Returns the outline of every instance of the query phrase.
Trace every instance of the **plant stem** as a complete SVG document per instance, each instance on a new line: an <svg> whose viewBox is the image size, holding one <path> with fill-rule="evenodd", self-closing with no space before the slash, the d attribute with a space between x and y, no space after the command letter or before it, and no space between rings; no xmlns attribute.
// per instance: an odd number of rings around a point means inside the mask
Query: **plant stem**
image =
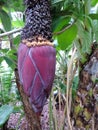
<svg viewBox="0 0 98 130"><path fill-rule="evenodd" d="M69 88L71 88L72 80L72 76L71 78L73 66L73 62L76 51L76 47L73 52L68 66L67 75L67 85L66 98L67 114L68 122L70 130L72 130L72 126L70 118L70 114L71 104L71 100L72 96L70 91L73 90Z"/></svg>
<svg viewBox="0 0 98 130"><path fill-rule="evenodd" d="M19 29L11 30L11 31L0 34L0 38L11 35L15 33L19 32L23 29L21 28Z"/></svg>
<svg viewBox="0 0 98 130"><path fill-rule="evenodd" d="M16 82L17 86L20 94L21 95L23 104L26 117L26 118L28 122L28 124L29 130L41 130L40 120L40 116L39 118L33 110L32 107L29 102L28 97L24 92L23 87L19 82L19 77L17 69L15 70Z"/></svg>
<svg viewBox="0 0 98 130"><path fill-rule="evenodd" d="M52 94L50 94L49 103L49 118L50 130L54 130L52 128L53 123L52 125L53 118L52 113L52 103L51 98Z"/></svg>

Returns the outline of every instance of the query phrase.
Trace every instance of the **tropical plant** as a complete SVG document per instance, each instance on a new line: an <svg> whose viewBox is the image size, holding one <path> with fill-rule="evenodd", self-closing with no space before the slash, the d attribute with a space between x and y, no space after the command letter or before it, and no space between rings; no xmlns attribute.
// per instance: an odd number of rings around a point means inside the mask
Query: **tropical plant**
<svg viewBox="0 0 98 130"><path fill-rule="evenodd" d="M98 109L97 111L98 103L98 96L97 98L98 90L98 68L98 49L96 49L98 46L97 44L98 40L98 0L51 0L50 2L51 6L52 24L53 39L56 47L57 53L57 67L55 79L54 84L55 88L53 88L53 91L57 90L59 92L60 87L60 93L65 97L66 101L65 109L64 111L65 113L63 118L67 117L68 121L67 123L63 121L67 126L68 129L79 128L88 129L93 129L97 130L98 128L97 124L98 116ZM17 28L21 30L20 28L24 26L23 18L19 19L15 14L15 19L13 19L13 13L17 14L19 10L22 14L24 10L23 0L16 1L12 0L0 0L0 17L1 21L0 22L4 26L0 27L0 64L2 61L6 61L8 65L12 68L11 73L12 74L17 64L17 59L16 54L18 46L20 42L20 33L14 36L14 32L18 31ZM10 75L8 79L6 72L3 73L7 76L2 75L2 79L6 77L7 83L6 90L1 91L1 93L6 92L8 97L10 83L9 81ZM7 99L5 98L6 94L0 98L2 104L10 104L10 97ZM56 125L52 128L57 129L64 129L64 127L56 127L57 124L55 116L53 119L50 114L50 118ZM8 46L6 49L3 49L4 41L5 41ZM52 93L51 102L54 99ZM7 32L14 29L16 31ZM1 85L4 80L1 80L0 85ZM53 124L50 122L51 128ZM5 31L8 34L4 34ZM2 68L0 65L0 71ZM50 102L51 106L53 104Z"/></svg>

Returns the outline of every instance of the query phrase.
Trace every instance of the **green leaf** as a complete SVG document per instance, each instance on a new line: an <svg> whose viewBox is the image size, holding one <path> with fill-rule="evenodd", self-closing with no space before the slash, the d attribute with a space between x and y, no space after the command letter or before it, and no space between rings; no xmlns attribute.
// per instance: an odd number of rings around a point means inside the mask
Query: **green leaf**
<svg viewBox="0 0 98 130"><path fill-rule="evenodd" d="M59 31L63 29L61 28L63 28L69 24L71 18L69 17L61 17L57 19L56 18L53 24L53 26L54 30L53 28L54 33Z"/></svg>
<svg viewBox="0 0 98 130"><path fill-rule="evenodd" d="M19 28L24 26L24 22L22 20L18 20L18 18L16 21L12 21L13 28L14 27Z"/></svg>
<svg viewBox="0 0 98 130"><path fill-rule="evenodd" d="M89 54L91 49L90 48L90 47L92 43L91 33L87 31L82 32L85 33L81 35L83 36L81 40L83 44L81 45L83 45L82 48L82 52L84 53L88 53Z"/></svg>
<svg viewBox="0 0 98 130"><path fill-rule="evenodd" d="M87 31L85 28L85 24L81 23L83 22L78 21L77 23L78 29L78 40L79 38L78 43L76 41L75 45L76 43L76 47L78 47L78 51L79 51L82 57L83 58L86 52L87 53L89 54L91 50L91 45L93 41L92 36L91 26L94 24L92 22L90 27L89 25L89 29Z"/></svg>
<svg viewBox="0 0 98 130"><path fill-rule="evenodd" d="M19 45L20 43L20 35L16 36L13 40L13 41L15 45Z"/></svg>
<svg viewBox="0 0 98 130"><path fill-rule="evenodd" d="M17 51L13 49L11 50L9 50L7 54L8 57L12 57L11 58L12 61L16 61L17 59Z"/></svg>
<svg viewBox="0 0 98 130"><path fill-rule="evenodd" d="M4 54L8 52L10 50L8 49L1 49L0 52L2 52Z"/></svg>
<svg viewBox="0 0 98 130"><path fill-rule="evenodd" d="M97 20L98 20L98 14L90 14L88 15L92 18L90 19Z"/></svg>
<svg viewBox="0 0 98 130"><path fill-rule="evenodd" d="M5 30L8 31L12 30L11 29L11 20L8 14L7 15L7 11L6 13L3 9L0 9L0 15L1 21Z"/></svg>
<svg viewBox="0 0 98 130"><path fill-rule="evenodd" d="M24 10L24 7L23 0L17 0L19 1L13 0L8 1L9 3L8 2L9 6L11 6L13 8L15 12L17 11L21 11L20 12Z"/></svg>
<svg viewBox="0 0 98 130"><path fill-rule="evenodd" d="M77 26L75 24L73 25L69 28L60 34L57 35L57 38L59 46L62 50L65 50L68 46L72 44L73 40L76 38L77 34Z"/></svg>
<svg viewBox="0 0 98 130"><path fill-rule="evenodd" d="M67 86L61 82L59 83L62 93L65 93L66 91Z"/></svg>
<svg viewBox="0 0 98 130"><path fill-rule="evenodd" d="M98 0L92 0L91 3L92 6L95 6L98 2Z"/></svg>
<svg viewBox="0 0 98 130"><path fill-rule="evenodd" d="M9 66L11 66L13 63L11 59L9 57L5 56L4 55L4 59Z"/></svg>
<svg viewBox="0 0 98 130"><path fill-rule="evenodd" d="M9 57L7 56L5 56L3 57L6 62L9 66L10 67L13 69L15 68L15 64L13 60Z"/></svg>
<svg viewBox="0 0 98 130"><path fill-rule="evenodd" d="M3 57L0 56L0 65L3 60Z"/></svg>
<svg viewBox="0 0 98 130"><path fill-rule="evenodd" d="M2 126L8 119L10 115L13 111L13 107L9 105L2 105L4 106L0 107L0 126Z"/></svg>

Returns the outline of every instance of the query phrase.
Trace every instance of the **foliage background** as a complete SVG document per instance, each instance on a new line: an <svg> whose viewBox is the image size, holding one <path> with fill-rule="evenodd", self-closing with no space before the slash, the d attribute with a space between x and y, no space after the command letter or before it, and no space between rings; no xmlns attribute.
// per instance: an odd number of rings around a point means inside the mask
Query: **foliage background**
<svg viewBox="0 0 98 130"><path fill-rule="evenodd" d="M73 52L73 48L77 48L77 52L74 58L74 67L76 66L78 61L82 64L87 60L87 55L90 54L91 50L91 46L93 42L98 42L98 1L96 0L50 0L51 9L52 21L52 28L54 43L56 47L57 53L57 65L56 74L55 78L54 85L55 86L54 91L58 91L59 88L61 92L63 94L65 94L66 90L66 81L67 77L66 74L68 69L68 65L72 54ZM17 54L18 46L20 42L20 32L16 33L14 33L10 35L8 33L5 37L0 36L0 106L7 104L8 105L12 108L13 108L11 112L9 109L9 113L4 115L7 116L13 111L13 112L22 111L21 105L19 106L15 105L20 101L20 97L18 91L16 87L15 80L14 70L17 66ZM16 0L0 0L0 35L9 31L19 29L23 27L25 23L24 12L25 9L24 4L22 0L14 1ZM75 72L72 85L73 87L73 96L75 95L78 84L79 77L78 72L79 74L79 69L77 69L76 74ZM2 127L2 125L5 121L4 119L4 122L0 124Z"/></svg>

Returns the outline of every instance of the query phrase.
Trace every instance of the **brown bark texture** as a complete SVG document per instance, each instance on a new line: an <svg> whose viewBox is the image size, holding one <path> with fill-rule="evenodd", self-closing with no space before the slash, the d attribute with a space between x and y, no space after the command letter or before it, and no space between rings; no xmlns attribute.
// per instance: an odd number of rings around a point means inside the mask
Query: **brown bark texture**
<svg viewBox="0 0 98 130"><path fill-rule="evenodd" d="M23 87L20 83L19 80L20 82L18 73L17 69L15 70L16 82L17 86L22 99L23 106L24 106L25 115L28 123L28 128L29 126L28 130L41 130L40 120L39 116L37 116L35 112L34 112L30 103L28 97L24 92Z"/></svg>
<svg viewBox="0 0 98 130"><path fill-rule="evenodd" d="M83 68L80 73L80 78L79 85L75 99L73 104L72 119L73 121L74 119L74 125L76 129L77 130L98 130L98 49L94 49L92 53L85 65L84 64Z"/></svg>

